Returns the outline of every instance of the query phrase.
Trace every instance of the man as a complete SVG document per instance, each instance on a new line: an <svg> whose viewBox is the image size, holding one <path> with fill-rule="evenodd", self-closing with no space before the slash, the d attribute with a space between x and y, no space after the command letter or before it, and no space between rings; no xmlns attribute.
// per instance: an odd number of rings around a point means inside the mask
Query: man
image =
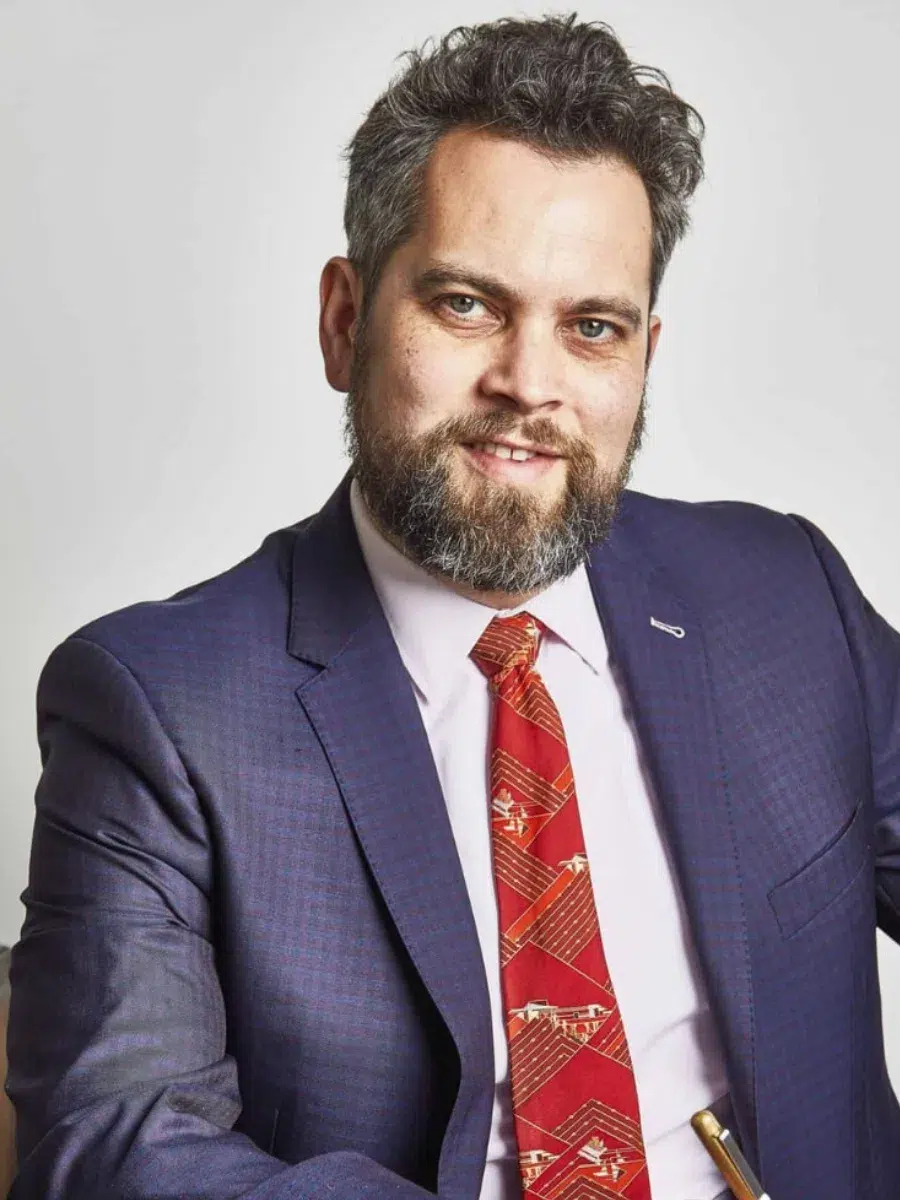
<svg viewBox="0 0 900 1200"><path fill-rule="evenodd" d="M352 470L320 513L272 536L244 563L165 602L139 605L86 626L53 653L38 689L43 760L25 927L14 956L9 1089L18 1111L20 1171L14 1198L385 1197L713 1200L725 1184L689 1126L697 1109L720 1112L774 1200L894 1200L900 1192L900 1115L885 1069L875 948L876 925L900 937L900 639L868 606L830 542L808 522L744 504L685 505L624 490L643 427L644 387L661 326L653 304L701 171L699 119L658 74L634 67L608 28L571 18L502 22L456 31L409 65L368 114L351 147L346 217L349 251L322 272L320 333L328 383L346 394Z"/></svg>

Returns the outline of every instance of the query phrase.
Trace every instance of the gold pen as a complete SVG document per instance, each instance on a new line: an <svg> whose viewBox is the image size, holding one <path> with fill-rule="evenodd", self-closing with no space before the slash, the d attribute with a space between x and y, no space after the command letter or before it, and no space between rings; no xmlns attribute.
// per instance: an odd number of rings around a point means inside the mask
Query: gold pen
<svg viewBox="0 0 900 1200"><path fill-rule="evenodd" d="M691 1117L691 1125L712 1158L736 1200L770 1200L749 1166L730 1131L722 1127L714 1114L707 1110L702 1110Z"/></svg>

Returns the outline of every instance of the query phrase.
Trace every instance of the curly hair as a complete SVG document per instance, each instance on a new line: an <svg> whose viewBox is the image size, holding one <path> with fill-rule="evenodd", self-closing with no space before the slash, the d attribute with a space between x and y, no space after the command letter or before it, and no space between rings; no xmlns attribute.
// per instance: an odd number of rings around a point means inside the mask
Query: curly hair
<svg viewBox="0 0 900 1200"><path fill-rule="evenodd" d="M420 207L422 182L430 155L440 137L456 127L490 130L565 160L613 157L630 164L642 178L649 200L653 229L650 290L652 307L675 245L689 228L688 203L703 175L702 144L704 125L699 113L676 94L663 71L633 63L612 29L602 22L580 22L573 14L532 19L506 19L454 29L438 41L403 54L407 64L373 105L347 147L348 176L344 218L349 257L362 277L364 297L371 298L390 253L413 235Z"/></svg>

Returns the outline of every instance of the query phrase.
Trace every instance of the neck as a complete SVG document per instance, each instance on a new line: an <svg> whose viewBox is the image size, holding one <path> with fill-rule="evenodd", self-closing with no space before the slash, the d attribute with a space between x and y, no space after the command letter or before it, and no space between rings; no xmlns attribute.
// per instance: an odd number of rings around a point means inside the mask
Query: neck
<svg viewBox="0 0 900 1200"><path fill-rule="evenodd" d="M538 589L518 595L495 591L479 591L445 577L441 576L441 580L449 589L466 598L488 607L499 610L511 609L526 603L539 594L542 589Z"/></svg>

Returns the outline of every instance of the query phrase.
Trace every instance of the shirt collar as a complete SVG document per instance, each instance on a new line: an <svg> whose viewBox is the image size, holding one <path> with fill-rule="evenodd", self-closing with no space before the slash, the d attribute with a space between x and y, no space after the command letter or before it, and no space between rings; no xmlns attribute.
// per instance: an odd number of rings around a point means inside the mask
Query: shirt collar
<svg viewBox="0 0 900 1200"><path fill-rule="evenodd" d="M471 661L469 654L497 610L456 593L449 586L400 553L376 528L363 500L355 478L350 488L350 506L363 556L406 669L426 701L431 702L446 694ZM552 633L575 651L596 674L605 670L608 660L607 648L585 568L582 564L571 576L557 581L525 604L503 613L507 615L525 609L543 622Z"/></svg>

